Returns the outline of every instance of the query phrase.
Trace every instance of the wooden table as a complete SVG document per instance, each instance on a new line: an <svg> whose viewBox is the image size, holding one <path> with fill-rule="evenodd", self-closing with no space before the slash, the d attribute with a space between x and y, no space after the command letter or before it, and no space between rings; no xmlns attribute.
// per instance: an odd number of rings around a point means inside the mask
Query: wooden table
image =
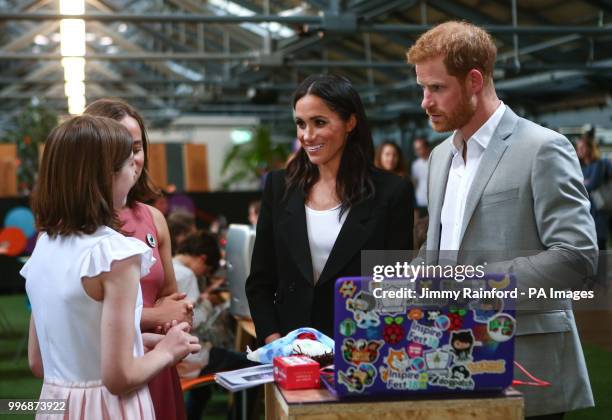
<svg viewBox="0 0 612 420"><path fill-rule="evenodd" d="M270 382L265 389L265 408L266 420L288 419L297 420L368 420L373 419L396 420L407 419L430 420L465 420L469 419L506 420L522 420L524 416L524 402L521 393L511 388L497 395L451 396L430 396L418 399L373 401L340 401L325 388L308 390L287 391Z"/></svg>
<svg viewBox="0 0 612 420"><path fill-rule="evenodd" d="M236 351L241 352L246 352L246 346L249 345L253 348L254 340L256 337L255 329L253 321L250 319L242 318L234 316L236 320L235 348Z"/></svg>

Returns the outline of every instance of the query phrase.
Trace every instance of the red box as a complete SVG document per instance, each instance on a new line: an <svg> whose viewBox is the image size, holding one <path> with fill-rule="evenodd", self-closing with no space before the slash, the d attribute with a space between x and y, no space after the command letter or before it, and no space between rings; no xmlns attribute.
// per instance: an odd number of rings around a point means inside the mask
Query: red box
<svg viewBox="0 0 612 420"><path fill-rule="evenodd" d="M275 357L273 361L275 382L279 384L282 388L289 390L316 388L320 388L320 380L319 373L320 367L319 363L305 356L289 356L285 357Z"/></svg>

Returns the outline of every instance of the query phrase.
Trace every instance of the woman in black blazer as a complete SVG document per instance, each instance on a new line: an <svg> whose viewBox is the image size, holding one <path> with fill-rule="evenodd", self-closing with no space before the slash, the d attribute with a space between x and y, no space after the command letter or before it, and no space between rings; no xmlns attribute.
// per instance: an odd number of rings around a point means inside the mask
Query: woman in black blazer
<svg viewBox="0 0 612 420"><path fill-rule="evenodd" d="M293 104L298 139L302 146L284 170L272 172L267 176L258 223L250 274L246 284L248 302L260 343L268 343L299 327L313 327L333 338L334 283L339 276L361 276L361 250L408 250L412 248L413 208L413 190L411 185L395 175L377 170L373 165L373 143L361 100L348 79L333 75L317 75L305 79L294 93ZM322 220L325 225L313 223L313 219Z"/></svg>

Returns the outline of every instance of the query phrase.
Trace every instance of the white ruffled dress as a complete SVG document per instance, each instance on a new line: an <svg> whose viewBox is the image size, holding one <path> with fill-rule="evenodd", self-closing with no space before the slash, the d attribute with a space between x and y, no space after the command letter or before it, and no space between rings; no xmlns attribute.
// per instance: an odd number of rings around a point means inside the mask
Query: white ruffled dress
<svg viewBox="0 0 612 420"><path fill-rule="evenodd" d="M103 304L91 298L82 287L82 278L95 276L110 271L112 262L137 255L141 255L141 277L147 274L155 260L149 247L139 240L126 237L108 227L101 227L94 234L59 236L52 239L45 232L40 236L32 255L20 272L26 279L26 291L31 303L44 370L44 383L39 398L68 400L68 409L65 416L38 414L37 419L114 419L155 419L152 402L146 385L130 394L119 396L112 395L101 382L101 318ZM140 325L142 309L142 294L139 286L134 319L134 355L138 357L144 354Z"/></svg>

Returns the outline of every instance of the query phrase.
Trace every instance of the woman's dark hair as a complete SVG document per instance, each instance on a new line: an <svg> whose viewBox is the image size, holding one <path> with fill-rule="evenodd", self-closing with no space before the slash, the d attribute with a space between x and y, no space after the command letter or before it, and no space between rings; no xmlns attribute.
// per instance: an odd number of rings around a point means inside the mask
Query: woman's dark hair
<svg viewBox="0 0 612 420"><path fill-rule="evenodd" d="M119 230L121 226L116 214L113 203L113 176L120 170L132 153L132 137L126 128L112 119L85 115L69 119L51 131L45 143L45 148L42 158L37 183L33 193L32 208L36 218L38 230L47 232L50 237L80 233L90 234L103 225Z"/></svg>
<svg viewBox="0 0 612 420"><path fill-rule="evenodd" d="M375 157L375 166L380 169L385 170L382 165L382 154L385 147L389 146L393 148L398 158L396 166L390 171L397 175L403 177L407 175L406 165L403 154L401 149L394 141L386 140L378 146L376 150Z"/></svg>
<svg viewBox="0 0 612 420"><path fill-rule="evenodd" d="M373 143L372 138L361 99L349 80L343 77L332 74L321 74L308 77L299 85L293 95L292 104L294 110L298 101L304 96L313 95L319 98L344 121L348 121L353 114L357 124L349 134L342 155L336 180L336 193L341 201L341 215L350 207L374 195L374 185L372 180L373 158ZM299 189L306 194L319 178L319 172L317 166L311 163L304 149L300 149L288 164L286 170L286 193L293 188Z"/></svg>
<svg viewBox="0 0 612 420"><path fill-rule="evenodd" d="M192 256L197 256L206 255L206 265L211 268L211 273L214 273L219 267L221 255L217 237L211 233L207 232L203 230L199 230L190 234L178 245L177 254L184 254Z"/></svg>
<svg viewBox="0 0 612 420"><path fill-rule="evenodd" d="M128 194L127 205L133 207L136 202L145 202L155 198L160 194L159 190L152 181L148 172L148 139L143 118L137 110L127 103L119 99L109 98L106 98L97 100L89 105L83 113L91 115L107 117L117 121L121 121L127 116L132 117L138 124L141 131L144 156L144 163L142 171L138 180Z"/></svg>

